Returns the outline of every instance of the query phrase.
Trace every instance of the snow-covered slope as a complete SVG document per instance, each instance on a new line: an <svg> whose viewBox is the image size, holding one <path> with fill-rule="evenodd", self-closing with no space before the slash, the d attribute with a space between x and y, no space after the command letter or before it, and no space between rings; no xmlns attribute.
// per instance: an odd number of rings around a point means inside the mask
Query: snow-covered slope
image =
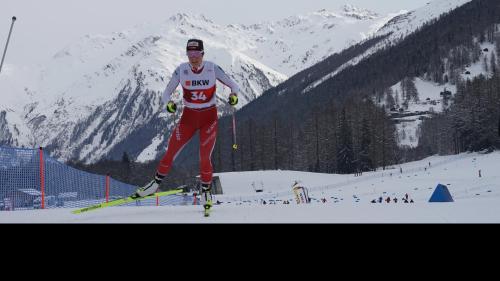
<svg viewBox="0 0 500 281"><path fill-rule="evenodd" d="M227 195L217 196L215 198L223 203L214 207L213 215L209 218L203 218L201 206L155 207L122 207L105 209L80 215L72 215L68 209L33 211L0 212L0 222L30 222L41 223L54 222L77 223L148 223L152 222L161 223L310 223L494 223L500 223L500 179L496 166L500 161L500 151L489 154L474 153L451 156L435 156L419 161L396 166L389 170L363 174L360 178L353 175L331 175L285 171L268 171L220 174L222 185ZM297 180L310 190L312 203L308 205L298 205L294 202L291 186ZM446 184L455 201L454 203L427 203L438 183ZM264 193L253 192L252 182L263 183ZM371 203L372 199L391 197L391 203ZM416 202L405 204L400 200L407 194ZM291 204L284 205L283 200L290 200ZM400 199L396 204L394 198ZM266 200L266 206L261 203ZM320 199L327 199L324 203Z"/></svg>
<svg viewBox="0 0 500 281"><path fill-rule="evenodd" d="M391 16L380 16L372 12L345 5L339 12L320 11L301 16L294 16L280 21L248 25L219 25L203 16L176 14L159 25L146 24L108 35L86 36L82 40L63 49L56 54L41 67L24 71L13 66L7 66L5 75L0 76L0 92L8 97L0 108L0 142L4 144L33 147L44 146L53 151L53 155L62 160L76 159L93 162L107 156L118 157L125 151L140 161L153 160L163 148L165 135L172 126L172 118L163 113L159 97L176 66L185 60L185 41L193 36L203 39L207 46L206 59L218 62L238 83L242 89L240 106L244 106L270 88L282 82L290 76L355 43L366 38L390 20ZM219 84L219 102L221 114L226 113L225 101L229 91Z"/></svg>
<svg viewBox="0 0 500 281"><path fill-rule="evenodd" d="M343 201L368 203L372 200L381 197L400 198L407 193L417 202L426 202L430 197L436 185L440 183L448 186L455 199L472 199L477 196L484 197L500 197L500 176L496 173L495 165L500 159L500 151L489 154L471 153L449 156L435 156L419 161L391 167L384 171L380 170L375 172L365 173L359 177L351 175L321 174L285 171L268 171L219 174L225 195L220 197L233 201L239 201L259 199L291 199L291 187L296 181L309 188L312 198L319 199L325 197L330 201L339 203ZM253 185L255 181L257 187L263 186L264 193L255 193ZM481 178L478 176L481 169Z"/></svg>
<svg viewBox="0 0 500 281"><path fill-rule="evenodd" d="M396 102L394 108L387 108L388 113L391 114L396 123L398 135L397 139L400 146L413 147L417 147L420 134L420 126L425 118L431 118L433 113L441 113L445 109L449 107L453 101L451 98L457 93L457 86L449 82L440 84L429 81L421 77L414 78L419 99L410 101L406 109L403 105L403 98L401 94L401 82L391 87L394 96L393 98ZM496 44L486 42L479 45L481 52L478 61L467 66L460 70L460 78L465 81L468 79L473 79L481 75L488 77L492 77L491 62L492 56L498 57ZM385 105L383 100L381 106Z"/></svg>
<svg viewBox="0 0 500 281"><path fill-rule="evenodd" d="M393 94L393 98L396 102L393 108L385 108L395 122L398 136L397 137L398 144L403 147L417 147L420 134L420 126L426 118L431 118L432 114L441 112L450 105L450 97L457 93L456 86L449 83L443 84L439 84L428 81L421 78L414 79L416 89L418 93L418 100L410 100L407 105L407 109L404 105L404 99L402 95L401 82L391 87ZM447 92L451 95L446 97L441 94ZM379 105L385 106L384 101ZM385 100L388 100L386 95Z"/></svg>
<svg viewBox="0 0 500 281"><path fill-rule="evenodd" d="M330 79L334 77L343 70L351 66L356 65L361 61L380 50L390 45L396 44L407 36L418 30L418 28L442 15L451 11L471 1L472 0L436 0L430 2L425 6L410 12L402 11L399 15L395 15L390 21L373 34L374 37L387 36L384 40L377 44L360 55L349 61L323 77L311 83L303 92L306 93Z"/></svg>

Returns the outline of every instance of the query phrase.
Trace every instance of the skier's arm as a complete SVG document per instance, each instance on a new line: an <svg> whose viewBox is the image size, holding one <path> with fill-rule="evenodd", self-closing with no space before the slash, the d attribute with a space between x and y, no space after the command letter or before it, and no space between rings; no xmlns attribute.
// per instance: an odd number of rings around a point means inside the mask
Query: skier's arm
<svg viewBox="0 0 500 281"><path fill-rule="evenodd" d="M171 96L174 92L178 86L180 82L180 67L178 67L174 72L172 75L172 77L165 90L162 96L162 100L164 104L166 104L171 100Z"/></svg>
<svg viewBox="0 0 500 281"><path fill-rule="evenodd" d="M232 94L239 94L239 92L240 90L238 85L224 72L220 66L216 65L215 64L215 69L216 79L222 83L230 88Z"/></svg>

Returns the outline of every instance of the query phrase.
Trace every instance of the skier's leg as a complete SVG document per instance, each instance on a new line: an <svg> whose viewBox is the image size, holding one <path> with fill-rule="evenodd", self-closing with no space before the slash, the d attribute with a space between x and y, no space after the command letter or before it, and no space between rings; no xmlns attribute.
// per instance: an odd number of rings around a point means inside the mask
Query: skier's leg
<svg viewBox="0 0 500 281"><path fill-rule="evenodd" d="M201 179L202 183L206 184L210 184L212 182L213 168L211 160L212 153L216 142L217 134L217 127L218 123L216 110L213 110L214 113L210 112L204 116L204 120L206 120L205 125L200 128L200 171Z"/></svg>
<svg viewBox="0 0 500 281"><path fill-rule="evenodd" d="M202 206L203 206L205 210L210 210L213 205L213 201L211 189L211 184L202 184L201 189L200 202Z"/></svg>
<svg viewBox="0 0 500 281"><path fill-rule="evenodd" d="M179 123L179 124L170 137L166 153L160 162L157 171L157 175L161 177L165 177L171 169L173 163L178 155L184 147L191 139L195 133L197 129L195 125L195 120L193 120L191 112L187 110L185 111Z"/></svg>
<svg viewBox="0 0 500 281"><path fill-rule="evenodd" d="M213 172L213 167L211 161L211 156L216 142L217 134L217 112L215 108L203 113L203 120L207 120L200 129L200 171L202 186L202 190L201 203L204 205L205 209L210 209L212 206L212 198L211 187Z"/></svg>
<svg viewBox="0 0 500 281"><path fill-rule="evenodd" d="M178 126L176 128L172 133L171 137L170 137L166 153L160 162L154 179L145 186L137 190L137 196L144 197L153 194L157 192L161 183L165 177L169 172L171 168L173 163L178 155L193 136L196 131L195 126L194 127L191 115L188 111L184 111Z"/></svg>

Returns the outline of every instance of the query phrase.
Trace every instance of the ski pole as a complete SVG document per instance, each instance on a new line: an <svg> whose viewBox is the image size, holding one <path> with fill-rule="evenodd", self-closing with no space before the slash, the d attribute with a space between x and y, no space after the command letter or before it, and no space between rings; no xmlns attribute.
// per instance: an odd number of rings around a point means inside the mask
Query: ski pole
<svg viewBox="0 0 500 281"><path fill-rule="evenodd" d="M238 146L236 138L236 119L235 114L236 110L233 106L232 123L233 141L233 145L232 147L234 151L238 150Z"/></svg>
<svg viewBox="0 0 500 281"><path fill-rule="evenodd" d="M7 51L8 46L10 41L11 36L14 24L17 19L15 16L13 18L12 16L12 21L8 37L4 51L0 65L0 74L4 63L4 62Z"/></svg>

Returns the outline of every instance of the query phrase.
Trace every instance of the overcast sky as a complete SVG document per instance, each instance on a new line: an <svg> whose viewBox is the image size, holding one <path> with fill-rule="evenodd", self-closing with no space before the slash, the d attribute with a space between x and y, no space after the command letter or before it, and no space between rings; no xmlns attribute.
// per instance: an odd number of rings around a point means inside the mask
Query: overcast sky
<svg viewBox="0 0 500 281"><path fill-rule="evenodd" d="M203 14L218 24L241 23L248 24L279 19L298 14L304 14L322 9L335 10L345 4L350 4L385 14L414 9L424 5L433 0L249 0L245 1L235 0L181 0L177 1L165 0L0 0L0 52L3 52L11 21L11 16L17 16L18 20L15 25L13 35L6 62L7 64L22 65L41 62L72 42L87 34L105 34L115 31L120 31L145 22L158 23L163 21L175 13L182 12L194 14Z"/></svg>

